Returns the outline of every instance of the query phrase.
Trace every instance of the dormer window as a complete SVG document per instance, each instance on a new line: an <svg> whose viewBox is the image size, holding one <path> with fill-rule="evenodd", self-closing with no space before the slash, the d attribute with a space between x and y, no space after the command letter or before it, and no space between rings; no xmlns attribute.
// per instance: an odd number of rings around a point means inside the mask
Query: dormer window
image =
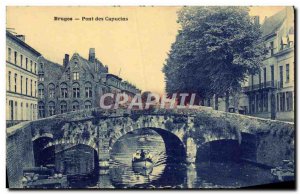
<svg viewBox="0 0 300 194"><path fill-rule="evenodd" d="M288 43L288 41L287 37L282 37L281 42L281 46L280 50L281 50L287 47Z"/></svg>
<svg viewBox="0 0 300 194"><path fill-rule="evenodd" d="M287 36L288 46L290 47L294 46L294 34L290 34Z"/></svg>
<svg viewBox="0 0 300 194"><path fill-rule="evenodd" d="M79 80L79 72L73 72L73 80Z"/></svg>

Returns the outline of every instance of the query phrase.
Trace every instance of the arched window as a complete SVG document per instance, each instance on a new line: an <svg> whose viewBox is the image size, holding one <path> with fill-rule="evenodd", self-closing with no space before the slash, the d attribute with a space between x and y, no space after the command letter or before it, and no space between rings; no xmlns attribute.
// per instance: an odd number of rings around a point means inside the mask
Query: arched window
<svg viewBox="0 0 300 194"><path fill-rule="evenodd" d="M92 96L92 86L90 82L87 82L85 85L85 97L87 98L91 98Z"/></svg>
<svg viewBox="0 0 300 194"><path fill-rule="evenodd" d="M63 113L67 112L67 103L64 101L63 100L60 104L60 109L61 113Z"/></svg>
<svg viewBox="0 0 300 194"><path fill-rule="evenodd" d="M49 112L49 116L55 115L55 103L51 101L50 103L49 101L49 110L48 108Z"/></svg>
<svg viewBox="0 0 300 194"><path fill-rule="evenodd" d="M48 97L49 95L49 98L54 98L55 96L55 85L52 83L50 83L48 87L49 93Z"/></svg>
<svg viewBox="0 0 300 194"><path fill-rule="evenodd" d="M61 90L61 98L68 98L68 91L67 84L66 83L62 83L60 86Z"/></svg>
<svg viewBox="0 0 300 194"><path fill-rule="evenodd" d="M73 72L73 80L79 80L79 72Z"/></svg>
<svg viewBox="0 0 300 194"><path fill-rule="evenodd" d="M38 104L39 108L39 118L44 118L45 116L45 106L43 102L39 102L39 106Z"/></svg>
<svg viewBox="0 0 300 194"><path fill-rule="evenodd" d="M39 98L44 98L44 85L43 84L39 84L38 87L38 94Z"/></svg>
<svg viewBox="0 0 300 194"><path fill-rule="evenodd" d="M80 87L78 83L74 83L73 86L73 98L80 98Z"/></svg>
<svg viewBox="0 0 300 194"><path fill-rule="evenodd" d="M80 109L79 104L79 102L78 101L74 101L72 104L72 110L75 111Z"/></svg>
<svg viewBox="0 0 300 194"><path fill-rule="evenodd" d="M85 107L85 109L91 109L92 107L92 105L90 101L85 101L84 105Z"/></svg>

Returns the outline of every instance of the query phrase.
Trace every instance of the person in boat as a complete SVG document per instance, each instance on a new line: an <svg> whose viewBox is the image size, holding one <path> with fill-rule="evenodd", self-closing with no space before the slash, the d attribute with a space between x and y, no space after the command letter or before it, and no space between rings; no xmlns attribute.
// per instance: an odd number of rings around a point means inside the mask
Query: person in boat
<svg viewBox="0 0 300 194"><path fill-rule="evenodd" d="M151 153L149 152L151 151L147 151L146 153L146 157L145 155L146 159L152 160L153 157Z"/></svg>
<svg viewBox="0 0 300 194"><path fill-rule="evenodd" d="M145 158L146 154L142 148L141 151L141 155L140 153L141 159L145 159L146 157Z"/></svg>
<svg viewBox="0 0 300 194"><path fill-rule="evenodd" d="M137 150L133 155L133 160L140 159L141 158L141 154L139 150Z"/></svg>

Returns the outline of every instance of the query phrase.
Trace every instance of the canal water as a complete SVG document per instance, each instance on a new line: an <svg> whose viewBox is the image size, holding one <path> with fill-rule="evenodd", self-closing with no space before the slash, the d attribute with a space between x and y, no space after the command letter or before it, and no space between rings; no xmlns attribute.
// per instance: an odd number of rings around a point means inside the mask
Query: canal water
<svg viewBox="0 0 300 194"><path fill-rule="evenodd" d="M176 156L167 156L164 142L161 136L151 130L139 131L129 133L118 140L115 144L112 151L111 158L110 170L97 170L89 177L79 177L71 181L71 188L111 188L237 188L272 183L274 182L270 169L243 162L233 161L213 161L199 162L194 165L189 165L176 161ZM149 150L154 157L154 167L151 173L147 174L143 174L133 171L131 164L132 155L135 151L140 149Z"/></svg>

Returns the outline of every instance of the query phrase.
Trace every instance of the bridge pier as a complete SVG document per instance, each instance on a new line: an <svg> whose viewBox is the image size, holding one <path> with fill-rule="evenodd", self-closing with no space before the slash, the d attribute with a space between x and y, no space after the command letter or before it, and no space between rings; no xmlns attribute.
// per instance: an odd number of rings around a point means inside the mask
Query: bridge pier
<svg viewBox="0 0 300 194"><path fill-rule="evenodd" d="M194 139L189 137L188 139L187 137L186 148L187 157L186 160L187 164L193 164L191 165L195 164L196 160L197 146L194 140Z"/></svg>

